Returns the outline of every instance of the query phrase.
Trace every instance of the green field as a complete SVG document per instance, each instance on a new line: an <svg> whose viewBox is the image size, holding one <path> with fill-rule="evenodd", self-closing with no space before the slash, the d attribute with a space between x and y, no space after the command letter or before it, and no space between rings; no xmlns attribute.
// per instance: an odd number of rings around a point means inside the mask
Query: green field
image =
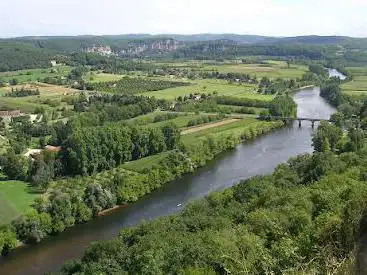
<svg viewBox="0 0 367 275"><path fill-rule="evenodd" d="M58 66L58 67L43 69L32 69L24 70L9 72L0 72L0 80L7 82L13 79L16 79L19 83L30 82L39 81L37 80L42 79L48 77L63 76L67 76L70 72L71 71L71 67L67 66Z"/></svg>
<svg viewBox="0 0 367 275"><path fill-rule="evenodd" d="M142 172L146 169L151 169L154 165L158 165L160 161L164 159L169 153L171 151L168 151L155 155L147 157L134 161L128 162L120 166L124 169L133 171L138 172Z"/></svg>
<svg viewBox="0 0 367 275"><path fill-rule="evenodd" d="M34 82L30 84L19 85L10 87L6 87L0 88L0 108L5 107L15 109L19 109L24 112L31 113L37 108L42 107L46 109L50 109L52 107L46 103L56 103L59 107L66 106L66 104L61 102L61 99L79 94L81 92L75 89L59 86L41 83ZM39 89L40 95L35 96L17 97L5 97L4 95L9 92L10 92L12 88L16 89L21 89L22 87L35 89Z"/></svg>
<svg viewBox="0 0 367 275"><path fill-rule="evenodd" d="M27 183L19 181L0 181L0 226L8 223L19 216L27 210L28 210L33 202L37 195L33 193L31 188L29 187Z"/></svg>
<svg viewBox="0 0 367 275"><path fill-rule="evenodd" d="M141 93L141 95L150 96L154 96L158 98L164 98L162 99L172 100L180 96L188 96L191 94L198 94L205 93L205 94L217 92L219 96L220 95L227 96L231 96L269 101L273 98L271 95L263 95L257 93L257 85L251 84L230 84L226 81L220 80L198 80L194 82L193 81L193 85L173 88L157 91Z"/></svg>
<svg viewBox="0 0 367 275"><path fill-rule="evenodd" d="M143 125L146 125L145 124L149 127L161 127L169 123L171 123L175 124L178 128L182 129L187 128L187 125L189 121L198 119L203 116L211 116L211 115L215 116L218 114L199 113L201 114L172 112L172 113L180 115L178 117L171 119L157 122L153 122L154 117L158 115L168 113L163 111L158 111L156 112L150 113L146 115L139 116L135 118L129 120L129 122L136 123L139 121L144 121Z"/></svg>
<svg viewBox="0 0 367 275"><path fill-rule="evenodd" d="M363 97L367 96L367 66L363 67L347 67L346 70L352 74L353 78L352 80L341 85L341 87L344 93L351 96L359 97Z"/></svg>
<svg viewBox="0 0 367 275"><path fill-rule="evenodd" d="M187 69L201 71L217 71L223 73L239 73L248 74L252 76L256 76L259 78L266 76L272 79L281 78L289 79L293 78L302 77L303 74L308 71L307 66L291 64L289 68L285 61L268 60L263 64L243 64L236 61L230 61L230 60L221 62L215 61L194 61L179 62L159 63L154 63L154 64L163 66L180 68L181 69Z"/></svg>
<svg viewBox="0 0 367 275"><path fill-rule="evenodd" d="M364 76L355 76L352 81L345 83L341 85L342 90L347 94L352 95L366 94L367 92L367 74Z"/></svg>
<svg viewBox="0 0 367 275"><path fill-rule="evenodd" d="M123 78L125 75L114 74L110 74L98 72L97 73L93 72L89 72L86 76L85 79L89 82L93 83L102 82L117 81Z"/></svg>
<svg viewBox="0 0 367 275"><path fill-rule="evenodd" d="M213 136L230 135L237 135L241 133L245 130L251 128L260 128L264 125L270 122L265 122L252 118L246 118L235 122L213 128L206 129L193 133L184 135L180 138L186 145L195 144L200 139L206 138L211 135ZM121 166L124 169L133 171L137 172L141 172L145 170L145 169L149 169L156 165L170 153L168 152L164 152L157 155L151 156L134 161L126 163Z"/></svg>
<svg viewBox="0 0 367 275"><path fill-rule="evenodd" d="M222 73L240 73L252 75L256 75L258 78L263 77L267 77L271 79L281 78L288 79L294 79L303 75L309 69L305 66L292 64L288 69L286 62L282 61L268 61L268 64L237 64L211 65L204 65L202 68L205 70L213 70L218 71Z"/></svg>
<svg viewBox="0 0 367 275"><path fill-rule="evenodd" d="M242 132L246 129L253 127L260 127L263 125L269 123L267 122L260 121L254 118L245 118L247 119L242 119L236 122L235 122L217 127L201 130L203 131L196 132L182 136L181 140L186 144L195 143L199 139L205 138L210 135L215 136L221 135L224 134L226 135L230 134L237 135Z"/></svg>

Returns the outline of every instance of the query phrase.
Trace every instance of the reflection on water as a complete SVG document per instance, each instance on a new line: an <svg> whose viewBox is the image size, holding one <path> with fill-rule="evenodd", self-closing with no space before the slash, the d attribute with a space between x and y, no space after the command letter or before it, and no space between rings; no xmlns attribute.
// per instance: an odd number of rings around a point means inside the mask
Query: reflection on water
<svg viewBox="0 0 367 275"><path fill-rule="evenodd" d="M224 153L204 167L193 173L171 183L124 209L119 210L108 216L100 217L86 224L76 226L58 236L49 238L38 245L20 249L12 253L9 258L0 260L0 274L41 274L45 272L58 270L65 261L81 256L91 241L109 239L117 235L121 227L134 225L143 220L148 220L178 212L187 204L189 200L202 197L213 191L220 190L232 186L242 180L260 174L270 174L278 164L287 161L291 156L312 151L310 137L313 131L311 123L303 122L300 129L296 121L293 126L286 127L247 143L239 145L236 149ZM304 90L296 94L295 100L298 105L298 116L309 117L328 118L335 110L319 96L319 88Z"/></svg>

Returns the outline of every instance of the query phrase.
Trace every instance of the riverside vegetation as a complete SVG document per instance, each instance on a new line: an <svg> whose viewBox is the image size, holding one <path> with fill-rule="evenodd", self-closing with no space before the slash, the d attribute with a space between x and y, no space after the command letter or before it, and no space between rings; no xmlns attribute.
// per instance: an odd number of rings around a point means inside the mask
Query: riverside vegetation
<svg viewBox="0 0 367 275"><path fill-rule="evenodd" d="M367 149L364 134L366 125L342 112L343 117L339 122L339 126L323 122L313 136L314 153L297 156L278 166L272 175L254 177L222 192L214 192L204 199L194 201L180 214L141 224L133 228L122 229L118 237L114 240L95 243L86 251L82 259L68 262L58 274L118 273L123 274L256 274L290 274L301 273L310 274L321 273L348 274L357 273L364 274L365 268L359 260L359 253L365 250L365 244L358 242L364 235L367 194L366 177ZM360 103L349 101L354 113L365 122L367 102ZM323 89L324 96L329 95L331 89ZM349 128L345 135L341 127Z"/></svg>
<svg viewBox="0 0 367 275"><path fill-rule="evenodd" d="M56 54L60 49L43 40L43 49L33 48L30 41L17 41L20 53L10 63L0 62L0 71L20 69L28 70L0 73L1 108L7 110L19 109L31 116L0 120L1 167L0 204L9 212L5 216L1 211L0 251L4 256L20 243L37 243L49 235L57 234L76 224L86 222L104 210L135 201L166 183L202 166L221 152L234 148L237 144L283 126L283 122L257 120L250 116L296 116L296 106L290 94L297 88L309 85L321 85L321 95L339 109L333 117L334 125L322 124L312 139L316 154L299 156L278 167L273 175L256 177L223 192L213 194L192 204L181 214L122 230L118 239L93 245L81 260L66 264L60 273L177 274L252 274L349 271L355 266L354 256L358 249L359 225L363 226L365 166L366 101L352 93L343 91L352 82L356 71L344 65L355 66L363 55L362 50L357 58L347 55L336 58L333 46L310 46L258 45L240 47L236 51L229 43L223 53L218 53L217 48L203 43L179 49L174 53L137 59L76 51L78 42L66 39L67 46L62 56ZM226 115L240 117L244 119L234 119L231 123L183 135L179 133L186 128L223 119ZM324 66L335 68L346 74L347 80L329 79ZM0 42L0 54L6 59L15 55L9 42ZM21 183L17 196L3 191L7 185ZM33 154L29 149L43 149L47 145L52 147ZM349 53L349 41L341 46ZM61 65L51 67L51 58ZM30 157L23 156L29 150Z"/></svg>

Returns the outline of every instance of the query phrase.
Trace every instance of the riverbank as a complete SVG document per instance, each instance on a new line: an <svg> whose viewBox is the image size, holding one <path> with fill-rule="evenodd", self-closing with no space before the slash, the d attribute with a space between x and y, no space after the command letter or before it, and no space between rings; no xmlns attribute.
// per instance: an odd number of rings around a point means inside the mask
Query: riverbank
<svg viewBox="0 0 367 275"><path fill-rule="evenodd" d="M213 159L219 154L233 148L241 142L251 140L282 126L281 122L263 122L248 118L234 120L229 123L220 124L215 127L202 129L182 137L182 143L183 147L154 156L128 163L140 169L126 169L124 165L92 176L71 178L56 181L51 184L49 190L38 203L36 209L45 209L43 213L48 214L52 217L53 213L48 211L53 208L47 207L56 201L61 199L54 195L54 190L63 190L63 198L70 207L70 211L64 210L71 216L65 217L55 216L60 225L54 233L58 234L75 225L87 222L92 218L92 212L96 217L107 215L124 207L128 204L136 201L171 181L179 178L188 173L192 173ZM90 203L81 204L80 198L92 198ZM153 160L150 167L144 167L143 163L147 163L148 159ZM53 232L45 231L42 238ZM27 238L20 241L27 242Z"/></svg>
<svg viewBox="0 0 367 275"><path fill-rule="evenodd" d="M305 153L312 152L310 136L314 130L306 122L304 127L284 127L243 143L215 156L214 160L208 160L205 166L197 169L194 173L183 174L180 178L165 184L141 198L127 207L116 210L109 215L98 217L84 224L80 224L67 230L63 233L49 238L35 246L28 247L11 252L8 258L0 259L0 274L36 275L59 270L65 261L77 258L82 256L86 248L91 242L113 238L119 233L122 227L129 227L145 221L179 212L192 200L206 196L211 192L225 189L234 185L244 179L259 175L272 173L277 165L288 160L292 156ZM298 115L303 116L328 118L335 110L319 97L317 89L309 89L296 94L294 99L298 105ZM146 163L138 163L127 170L127 164L118 170L137 176L143 174L143 169L147 173L153 169L148 160ZM103 182L107 183L113 181L113 174L114 173L101 173L99 177L89 178L88 182ZM202 143L207 143L204 138L197 134L191 138L199 149ZM167 152L159 158L173 160L167 157L171 152ZM138 172L138 166L145 166L149 169L143 168ZM74 188L74 182L70 182L70 188ZM222 128L222 133L231 130ZM159 162L156 157L152 163ZM217 138L220 139L220 133L217 133ZM130 187L130 182L125 184ZM242 126L243 130L249 130ZM216 137L214 129L212 133Z"/></svg>

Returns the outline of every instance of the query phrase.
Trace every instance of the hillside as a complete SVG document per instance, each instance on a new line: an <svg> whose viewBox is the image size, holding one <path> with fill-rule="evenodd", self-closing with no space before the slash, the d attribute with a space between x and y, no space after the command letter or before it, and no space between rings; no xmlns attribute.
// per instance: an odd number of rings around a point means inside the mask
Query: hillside
<svg viewBox="0 0 367 275"><path fill-rule="evenodd" d="M291 58L306 60L338 60L339 64L348 65L367 62L367 39L335 36L270 37L251 35L225 34L164 35L133 34L129 35L95 36L83 36L27 37L0 39L0 71L6 71L44 67L50 67L50 61L54 59L56 55L62 55L67 58L72 53L94 53L107 56L145 58L172 58L199 59L236 59L248 56L262 56L277 57L284 60Z"/></svg>

